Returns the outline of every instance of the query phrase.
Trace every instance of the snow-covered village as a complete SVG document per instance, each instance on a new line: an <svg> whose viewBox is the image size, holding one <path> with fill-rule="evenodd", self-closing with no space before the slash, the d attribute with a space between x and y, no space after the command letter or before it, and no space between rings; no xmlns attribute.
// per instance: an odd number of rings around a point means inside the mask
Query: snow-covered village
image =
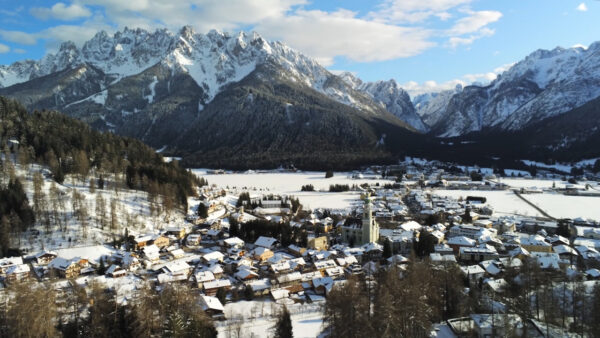
<svg viewBox="0 0 600 338"><path fill-rule="evenodd" d="M584 0L344 0L8 0L0 1L0 338L497 338L600 338L600 39L598 32L600 1Z"/></svg>
<svg viewBox="0 0 600 338"><path fill-rule="evenodd" d="M116 307L132 306L148 290L184 290L183 302L192 302L212 320L219 337L257 337L274 335L277 320L284 308L290 315L294 337L326 336L359 329L375 319L347 313L349 306L375 307L372 317L383 311L405 311L403 307L415 306L424 316L410 319L401 332L434 337L503 336L553 337L586 335L593 326L600 295L600 185L593 161L551 166L526 162L535 172L462 166L407 157L397 165L375 166L352 172L305 172L293 169L262 171L191 170L202 181L195 195L188 199L187 212L179 208L167 208L164 200L147 192L122 188L119 177L92 177L67 176L61 185L52 180L43 166L3 162L3 176L19 180L39 219L26 232L9 234L10 251L0 260L1 296L7 301L22 283L54 293L59 318L65 325L80 315L83 319L93 311L94 290L103 288ZM417 290L380 290L390 277L397 283L412 280ZM432 297L422 304L411 304L410 298L422 294ZM83 291L91 301L72 300ZM377 309L382 302L398 308ZM367 284L369 293L362 292L361 283ZM342 304L344 297L357 304ZM433 315L424 313L438 306ZM363 296L366 305L356 300Z"/></svg>

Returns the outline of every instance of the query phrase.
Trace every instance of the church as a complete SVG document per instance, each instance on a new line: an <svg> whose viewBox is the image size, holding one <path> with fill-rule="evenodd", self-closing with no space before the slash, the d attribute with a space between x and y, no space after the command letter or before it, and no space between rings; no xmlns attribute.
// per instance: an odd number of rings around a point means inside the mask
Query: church
<svg viewBox="0 0 600 338"><path fill-rule="evenodd" d="M363 215L361 224L350 224L342 226L342 240L352 246L361 246L368 243L377 242L379 239L379 226L372 214L372 201L370 195L366 195Z"/></svg>

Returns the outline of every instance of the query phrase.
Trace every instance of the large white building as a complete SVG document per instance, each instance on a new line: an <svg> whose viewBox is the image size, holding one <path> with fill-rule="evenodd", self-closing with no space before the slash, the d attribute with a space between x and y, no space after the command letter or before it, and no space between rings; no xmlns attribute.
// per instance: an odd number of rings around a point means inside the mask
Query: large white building
<svg viewBox="0 0 600 338"><path fill-rule="evenodd" d="M376 242L379 240L379 226L372 214L372 201L370 195L366 196L364 210L362 220L362 224L350 224L342 226L342 238L346 243L350 243L354 246L360 246L364 244Z"/></svg>

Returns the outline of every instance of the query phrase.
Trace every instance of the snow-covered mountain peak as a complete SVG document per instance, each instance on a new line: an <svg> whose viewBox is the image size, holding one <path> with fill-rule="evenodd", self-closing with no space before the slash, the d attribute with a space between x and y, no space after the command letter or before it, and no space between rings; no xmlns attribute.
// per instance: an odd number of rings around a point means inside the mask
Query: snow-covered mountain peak
<svg viewBox="0 0 600 338"><path fill-rule="evenodd" d="M316 90L334 100L369 113L377 114L382 111L379 107L383 107L418 129L424 130L424 126L416 114L408 96L393 80L374 83L364 83L355 76L343 75L341 80L313 59L279 41L267 41L259 33L242 31L232 34L216 30L212 30L205 34L196 32L191 26L184 26L175 33L165 29L159 29L152 32L137 28L131 29L127 27L112 34L101 30L79 48L71 42L65 42L56 53L47 54L42 60L29 63L18 63L8 66L0 66L0 87L9 86L66 69L73 69L82 65L89 65L105 74L108 80L102 84L102 88L109 83L113 85L126 78L140 74L154 66L162 67L171 76L182 73L190 76L202 90L198 107L203 107L208 103L229 84L240 81L263 64L274 65L281 69L275 76ZM153 73L143 81L148 81L148 88L156 87Z"/></svg>

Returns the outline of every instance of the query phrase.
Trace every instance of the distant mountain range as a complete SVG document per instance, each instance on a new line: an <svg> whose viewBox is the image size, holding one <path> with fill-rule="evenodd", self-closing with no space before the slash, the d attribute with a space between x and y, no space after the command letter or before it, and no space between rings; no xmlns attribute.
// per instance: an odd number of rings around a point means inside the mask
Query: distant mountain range
<svg viewBox="0 0 600 338"><path fill-rule="evenodd" d="M347 167L375 161L389 161L401 153L437 154L449 144L437 137L484 140L490 134L513 138L520 132L536 128L537 132L550 136L553 124L551 118L559 116L583 116L575 109L588 104L586 112L593 111L600 93L600 42L587 48L555 49L551 51L538 50L513 66L488 85L459 87L448 91L424 94L413 99L394 81L364 82L351 73L333 74L312 59L279 42L269 42L256 33L240 33L233 35L216 31L201 35L186 25L177 34L164 29L151 32L140 29L124 29L111 36L102 30L80 48L70 42L63 43L58 51L37 61L27 60L0 67L0 95L17 99L29 109L58 110L87 122L95 128L137 138L158 149L183 156L185 165L196 166L261 167L288 163L308 167ZM567 153L574 144L585 144L599 125L587 112L587 132L561 130L562 144L552 137L543 138L520 151L543 147Z"/></svg>

